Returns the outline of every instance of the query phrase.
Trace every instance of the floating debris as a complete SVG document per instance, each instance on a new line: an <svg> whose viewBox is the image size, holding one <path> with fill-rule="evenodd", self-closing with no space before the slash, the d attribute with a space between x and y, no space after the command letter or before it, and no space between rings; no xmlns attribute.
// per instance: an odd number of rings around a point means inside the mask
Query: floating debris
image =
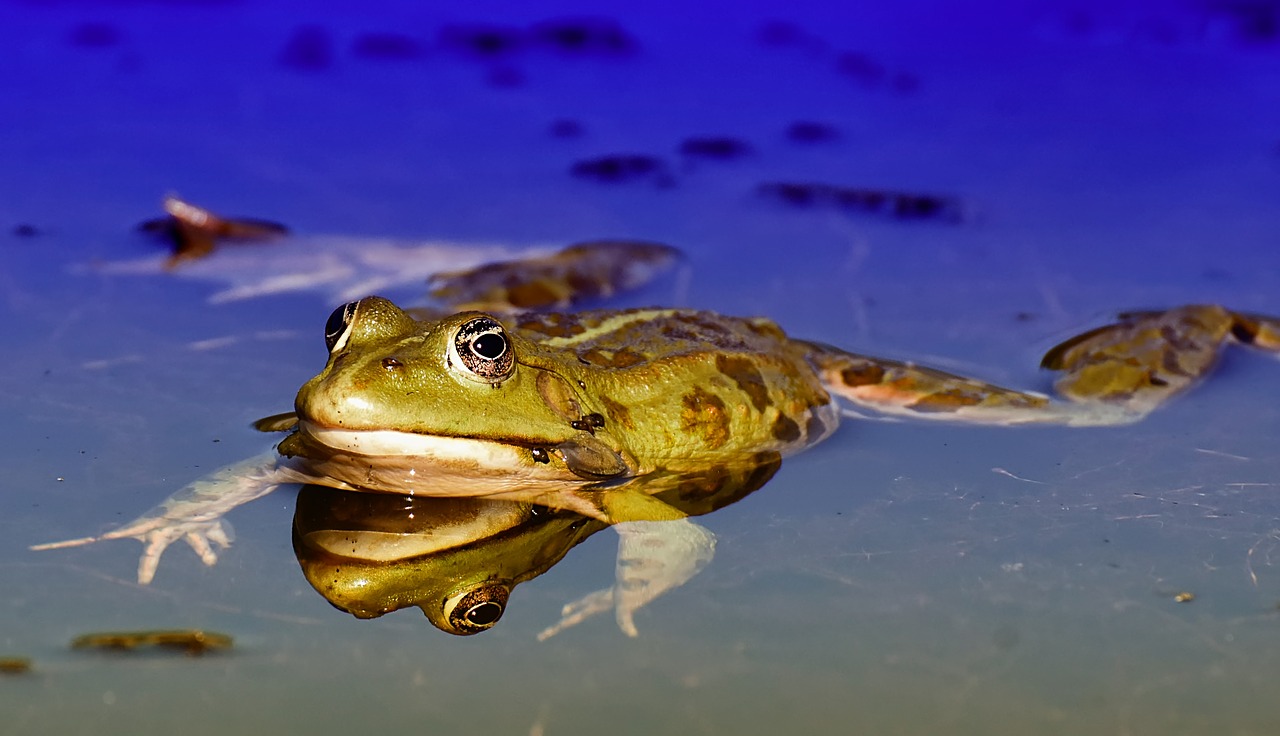
<svg viewBox="0 0 1280 736"><path fill-rule="evenodd" d="M905 220L933 220L956 222L963 221L963 208L960 200L949 196L867 188L842 187L818 183L767 182L759 185L757 189L760 195L797 207L830 206L862 212L883 214Z"/></svg>
<svg viewBox="0 0 1280 736"><path fill-rule="evenodd" d="M35 226L27 223L23 223L15 226L11 231L14 236L24 238L29 238L36 237L42 234L40 230Z"/></svg>
<svg viewBox="0 0 1280 736"><path fill-rule="evenodd" d="M567 139L583 137L585 131L584 127L579 121L571 119L559 119L552 122L548 130L549 134L553 137Z"/></svg>
<svg viewBox="0 0 1280 736"><path fill-rule="evenodd" d="M797 143L816 143L829 142L837 139L841 136L839 130L832 126L823 123L810 121L795 121L788 126L785 133L786 137L790 140Z"/></svg>
<svg viewBox="0 0 1280 736"><path fill-rule="evenodd" d="M604 183L620 183L641 180L652 180L661 185L667 185L671 183L666 164L659 158L643 154L614 154L589 159L579 160L571 166L570 173L575 177L593 180Z"/></svg>
<svg viewBox="0 0 1280 736"><path fill-rule="evenodd" d="M632 54L639 47L634 38L614 20L588 17L550 20L535 24L528 28L491 24L462 24L445 26L440 33L441 47L478 59L489 60L508 58L527 49L546 49L566 56L615 58Z"/></svg>
<svg viewBox="0 0 1280 736"><path fill-rule="evenodd" d="M329 32L321 26L306 25L298 28L285 44L280 53L278 59L281 65L295 70L307 72L321 72L332 68L334 60L334 43Z"/></svg>
<svg viewBox="0 0 1280 736"><path fill-rule="evenodd" d="M351 47L351 55L368 60L394 62L417 60L425 55L424 45L413 37L405 34L389 32L369 32L357 36L353 41Z"/></svg>
<svg viewBox="0 0 1280 736"><path fill-rule="evenodd" d="M636 51L638 44L616 21L604 18L569 18L543 22L533 26L531 33L534 42L551 48L562 53L581 56L592 56L615 57L628 55Z"/></svg>
<svg viewBox="0 0 1280 736"><path fill-rule="evenodd" d="M740 158L750 154L752 150L751 146L746 142L736 138L724 136L718 137L693 137L685 139L680 145L679 152L686 157L719 160L728 160Z"/></svg>
<svg viewBox="0 0 1280 736"><path fill-rule="evenodd" d="M283 225L272 221L250 218L223 218L205 209L172 196L165 199L164 208L169 216L145 221L138 226L139 230L157 235L173 246L173 254L166 264L167 268L173 268L185 261L202 258L213 252L219 241L244 242L260 242L288 235L288 229Z"/></svg>
<svg viewBox="0 0 1280 736"><path fill-rule="evenodd" d="M122 35L116 27L107 23L99 22L86 22L73 27L68 36L68 41L71 45L82 48L93 48L97 49L111 47L121 43Z"/></svg>
<svg viewBox="0 0 1280 736"><path fill-rule="evenodd" d="M461 52L466 55L486 59L492 59L511 54L522 48L525 42L525 35L523 30L519 28L487 24L449 25L440 30L440 43L446 49Z"/></svg>
<svg viewBox="0 0 1280 736"><path fill-rule="evenodd" d="M129 632L106 632L86 634L78 637L71 642L72 649L97 649L131 651L143 647L150 647L181 650L191 656L199 656L211 651L230 649L233 643L232 637L220 633L194 629L190 630L149 630Z"/></svg>
<svg viewBox="0 0 1280 736"><path fill-rule="evenodd" d="M0 657L0 675L15 675L28 673L32 667L32 662L28 657L14 656Z"/></svg>
<svg viewBox="0 0 1280 736"><path fill-rule="evenodd" d="M1190 603L1196 599L1195 593L1186 591L1182 591L1173 596L1173 600L1178 603Z"/></svg>

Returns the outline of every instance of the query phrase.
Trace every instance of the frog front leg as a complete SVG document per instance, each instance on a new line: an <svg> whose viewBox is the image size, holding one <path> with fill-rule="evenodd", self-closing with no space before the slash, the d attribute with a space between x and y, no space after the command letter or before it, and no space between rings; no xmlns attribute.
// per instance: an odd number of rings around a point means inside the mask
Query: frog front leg
<svg viewBox="0 0 1280 736"><path fill-rule="evenodd" d="M537 639L543 641L595 615L612 611L619 629L630 638L638 637L638 631L634 623L634 614L645 605L687 582L706 566L714 556L715 534L687 518L662 521L630 521L614 524L620 538L613 585L591 593L563 606L560 621L540 632Z"/></svg>
<svg viewBox="0 0 1280 736"><path fill-rule="evenodd" d="M207 565L212 566L218 561L214 547L227 548L233 539L222 517L234 508L267 494L283 483L305 482L305 476L284 463L273 451L226 467L184 487L143 515L122 527L100 535L31 546L36 551L80 546L114 539L135 538L145 545L138 567L138 583L144 585L152 582L161 556L167 547L179 539L185 540Z"/></svg>

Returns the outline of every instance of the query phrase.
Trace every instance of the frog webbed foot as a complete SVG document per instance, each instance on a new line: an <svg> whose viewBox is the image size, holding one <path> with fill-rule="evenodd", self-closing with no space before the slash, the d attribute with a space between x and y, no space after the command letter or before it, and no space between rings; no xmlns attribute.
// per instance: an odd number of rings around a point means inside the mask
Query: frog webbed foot
<svg viewBox="0 0 1280 736"><path fill-rule="evenodd" d="M1223 346L1230 340L1265 350L1276 350L1276 319L1259 315L1239 315L1217 305L1189 305L1166 310L1123 313L1116 322L1078 335L1048 350L1042 361L1042 368L1061 372L1054 385L1060 395L1078 404L1119 406L1128 411L1131 419L1139 419L1202 380L1212 369Z"/></svg>
<svg viewBox="0 0 1280 736"><path fill-rule="evenodd" d="M561 612L561 620L538 634L538 640L542 641L593 616L613 609L618 628L629 637L639 636L633 619L636 611L667 592L684 584L708 564L714 555L715 537L713 533L686 518L666 521L637 521L617 523L613 526L620 536L614 586L593 592L565 605Z"/></svg>
<svg viewBox="0 0 1280 736"><path fill-rule="evenodd" d="M226 467L181 489L149 512L120 528L95 536L30 546L35 551L83 546L96 542L128 538L138 539L144 546L138 569L138 582L144 585L152 582L163 551L180 539L184 539L206 565L211 566L218 562L215 547L226 549L233 540L232 528L222 517L232 509L267 494L283 483L306 482L309 478L286 464L281 464L274 453L267 453Z"/></svg>
<svg viewBox="0 0 1280 736"><path fill-rule="evenodd" d="M189 522L167 526L162 526L134 534L120 534L119 537L129 536L143 542L145 548L139 561L138 574L138 584L149 584L153 579L161 557L165 549L179 539L184 539L207 567L217 564L217 554L210 543L222 549L228 549L234 537L228 523L221 518L208 521Z"/></svg>
<svg viewBox="0 0 1280 736"><path fill-rule="evenodd" d="M136 539L145 546L139 561L137 577L139 584L146 585L153 581L162 554L172 544L180 539L185 540L206 566L214 566L218 560L214 545L222 549L228 548L234 537L229 524L220 518L208 520L180 521L152 516L144 516L121 528L95 537L87 537L32 546L32 551L39 551L82 546L102 541L130 538Z"/></svg>

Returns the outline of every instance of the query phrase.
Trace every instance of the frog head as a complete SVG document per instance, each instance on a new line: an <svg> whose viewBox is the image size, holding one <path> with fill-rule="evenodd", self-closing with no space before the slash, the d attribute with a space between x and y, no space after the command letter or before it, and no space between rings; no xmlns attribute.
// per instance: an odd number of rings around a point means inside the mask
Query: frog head
<svg viewBox="0 0 1280 736"><path fill-rule="evenodd" d="M583 419L577 392L583 388L543 359L534 366L522 360L534 347L506 328L497 316L471 310L436 320L419 321L384 298L370 297L338 307L329 318L324 335L330 354L324 370L301 387L295 403L300 432L312 446L362 458L395 458L395 463L417 473L467 479L472 487L466 495L482 494L490 480L496 493L521 482L602 480L626 475L630 469L619 443ZM366 485L377 490L406 490Z"/></svg>

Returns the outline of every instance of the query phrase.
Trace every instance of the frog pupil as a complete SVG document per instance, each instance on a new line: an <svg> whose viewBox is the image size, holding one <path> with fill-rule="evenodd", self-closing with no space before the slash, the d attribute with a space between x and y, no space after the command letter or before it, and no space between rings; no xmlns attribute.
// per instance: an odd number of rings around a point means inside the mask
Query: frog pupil
<svg viewBox="0 0 1280 736"><path fill-rule="evenodd" d="M473 625L478 626L489 626L496 622L502 615L503 609L501 605L493 601L488 601L476 605L467 611L465 615L466 620Z"/></svg>
<svg viewBox="0 0 1280 736"><path fill-rule="evenodd" d="M506 340L502 335L494 333L487 333L476 337L471 343L471 349L477 356L487 360L495 360L502 356L506 349Z"/></svg>
<svg viewBox="0 0 1280 736"><path fill-rule="evenodd" d="M357 306L357 302L350 302L335 309L328 318L325 327L325 342L327 347L331 352L348 326Z"/></svg>

